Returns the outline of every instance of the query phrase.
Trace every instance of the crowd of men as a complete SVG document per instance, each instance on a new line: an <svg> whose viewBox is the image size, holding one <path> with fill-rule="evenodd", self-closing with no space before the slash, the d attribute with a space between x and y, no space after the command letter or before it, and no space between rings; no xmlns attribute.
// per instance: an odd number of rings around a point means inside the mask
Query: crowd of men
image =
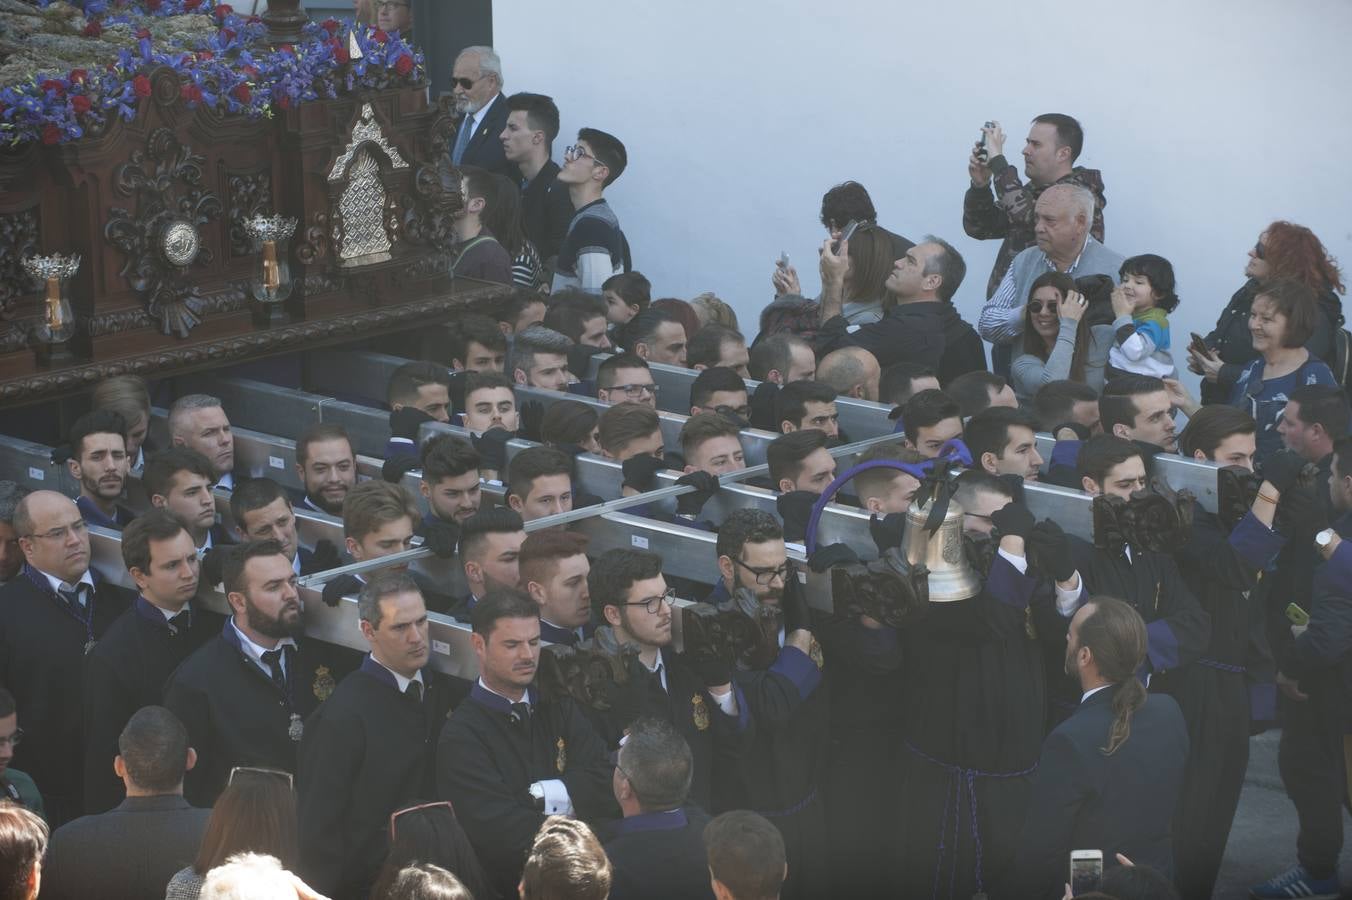
<svg viewBox="0 0 1352 900"><path fill-rule="evenodd" d="M1251 733L1281 726L1281 776L1301 821L1294 868L1253 889L1253 897L1337 897L1352 659L1352 441L1344 387L1307 378L1274 399L1260 376L1236 402L1197 403L1177 380L1110 367L1103 378L1045 377L1029 392L1010 374L1013 357L1030 354L1043 275L1133 277L1104 242L1102 175L1074 166L1084 134L1069 115L1040 116L1030 126L1021 181L992 122L971 159L963 222L969 237L1003 241L977 329L951 306L967 268L954 244L931 235L916 243L880 227L868 192L850 181L823 197L822 296L805 299L786 260L752 342L717 297L654 300L602 191L624 170L625 147L608 133L583 128L561 167L551 161L559 111L541 94L502 95L502 63L490 48L470 48L455 63L455 95L464 117L450 160L518 180L521 226L553 290L513 287L487 315L460 315L431 354L390 371L383 398L390 434L373 478L341 424L315 422L294 435L295 473L238 472L232 423L247 414L206 393L176 395L126 376L109 380L54 445L76 494L0 485L0 789L1 896L157 896L196 859L241 771L280 772L293 803L291 848L250 843L198 881L290 878L303 897L430 896L440 872L474 896L589 897L1063 896L1073 851L1099 851L1102 896L1211 897L1244 779ZM806 597L807 569L838 574L897 563L930 511L949 502L961 508L962 562L978 576L970 595L905 610L897 579L889 582L883 615L830 613ZM598 550L557 515L671 484L684 488L673 505L637 501L627 509L713 550L716 563L696 579L638 545ZM400 815L448 803L470 851L451 865L448 836L407 870L392 869ZM493 194L468 180L457 272L514 281L518 260L483 249ZM1304 340L1267 351L1263 330L1296 322L1315 303L1255 274L1252 353L1277 371ZM737 655L674 649L683 600L743 622ZM336 644L308 635L299 579L355 563L355 570L315 580L328 607L354 603L360 634ZM827 494L867 515L875 547L803 545ZM1212 462L1226 504L1158 503L1172 459ZM1032 513L1028 496L1051 483L1073 502L1096 497L1094 530L1077 534ZM432 614L468 629L473 659L433 667ZM847 402L896 432L854 454L839 420ZM549 690L571 655L611 663L576 677L607 691ZM615 496L592 496L580 467L605 459L623 482ZM1076 334L1078 291L1059 296L1069 359L1086 345ZM390 557L421 546L446 563L444 579ZM125 571L100 571L91 564L96 541L116 541ZM680 370L690 390L673 411L655 375ZM729 495L738 480L769 495L776 513ZM1205 342L1188 359L1205 373L1221 360ZM748 471L750 441L762 441L766 470ZM302 540L312 523L342 539ZM842 461L863 465L841 486ZM888 263L872 273L866 246Z"/></svg>

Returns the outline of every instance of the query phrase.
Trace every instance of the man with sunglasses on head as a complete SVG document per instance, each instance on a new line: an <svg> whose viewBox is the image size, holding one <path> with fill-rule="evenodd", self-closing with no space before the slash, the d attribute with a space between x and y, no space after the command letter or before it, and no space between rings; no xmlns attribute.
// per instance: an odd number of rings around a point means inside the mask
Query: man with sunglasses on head
<svg viewBox="0 0 1352 900"><path fill-rule="evenodd" d="M73 501L54 491L36 491L24 497L15 508L13 523L25 561L20 573L0 591L0 684L13 693L25 723L25 742L15 750L14 765L31 775L45 798L49 822L56 826L79 814L83 797L82 672L86 654L131 604L132 593L98 579L90 568L91 553L88 526Z"/></svg>
<svg viewBox="0 0 1352 900"><path fill-rule="evenodd" d="M629 248L616 216L604 197L604 190L620 177L627 165L627 155L624 145L615 137L597 129L583 128L578 132L577 143L567 148L557 182L567 187L575 212L558 254L551 293L574 287L600 296L605 280L630 269Z"/></svg>
<svg viewBox="0 0 1352 900"><path fill-rule="evenodd" d="M672 650L675 593L662 575L662 557L648 551L620 548L604 552L592 567L588 576L593 612L600 624L592 640L593 646L608 652L627 645L638 648L637 665L630 679L637 691L625 694L628 701L592 718L610 748L618 746L628 727L639 717L655 717L671 723L690 746L693 762L689 796L702 810L713 810L715 761L725 767L743 754L750 735L750 712L740 688L733 681L731 666L714 659L698 660Z"/></svg>
<svg viewBox="0 0 1352 900"><path fill-rule="evenodd" d="M298 825L302 872L309 885L336 900L365 900L388 850L387 823L392 812L435 792L434 756L440 729L450 705L450 694L439 677L426 667L430 652L427 609L417 584L404 572L387 571L375 575L362 589L358 602L359 626L370 648L359 669L346 677L325 704L308 719L299 757Z"/></svg>
<svg viewBox="0 0 1352 900"><path fill-rule="evenodd" d="M829 733L829 700L823 685L823 657L812 632L801 584L788 558L781 523L767 511L740 508L727 517L717 532L718 582L706 601L724 612L751 617L754 629L763 629L762 617L778 618L781 624L768 650L749 662L740 662L732 676L746 699L748 712L756 723L752 743L738 764L714 773L715 793L724 809L746 808L773 815L784 837L790 863L785 898L826 897L827 865L824 807L818 793L827 760Z"/></svg>
<svg viewBox="0 0 1352 900"><path fill-rule="evenodd" d="M486 46L471 46L461 51L454 63L451 81L455 111L462 116L450 156L454 166L473 166L512 178L516 175L516 166L508 161L500 137L507 123L509 112L507 100L501 93L504 83L501 60L493 48Z"/></svg>

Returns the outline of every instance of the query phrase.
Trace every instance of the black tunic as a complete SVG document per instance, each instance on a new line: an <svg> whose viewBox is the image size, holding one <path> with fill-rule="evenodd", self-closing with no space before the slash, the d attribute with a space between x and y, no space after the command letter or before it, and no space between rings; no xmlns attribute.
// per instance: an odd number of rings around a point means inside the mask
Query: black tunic
<svg viewBox="0 0 1352 900"><path fill-rule="evenodd" d="M55 826L79 814L83 798L82 670L88 641L101 638L117 618L128 608L134 594L117 586L97 581L87 621L82 621L50 587L42 574L25 565L20 574L0 589L0 684L14 694L25 739L15 750L12 766L32 776L44 798L49 821Z"/></svg>
<svg viewBox="0 0 1352 900"><path fill-rule="evenodd" d="M1189 756L1173 824L1175 880L1183 897L1211 897L1236 809L1248 762L1250 721L1271 719L1274 686L1272 659L1267 645L1266 624L1260 600L1251 594L1261 568L1281 549L1284 539L1248 513L1226 537L1214 515L1196 506L1190 540L1180 551L1177 562L1184 578L1211 620L1211 639L1202 657L1194 664L1152 680L1152 689L1169 693L1177 700L1188 727Z"/></svg>
<svg viewBox="0 0 1352 900"><path fill-rule="evenodd" d="M635 660L631 677L634 691L606 712L583 709L610 750L617 748L626 728L640 717L657 717L672 723L691 748L694 764L689 800L703 809L721 812L728 807L718 805L723 799L712 797L712 774L715 768L738 765L752 735L746 697L735 683L732 688L737 697L738 717L725 715L699 677L679 654L662 651L660 661L666 674L667 686L664 691L660 678Z"/></svg>
<svg viewBox="0 0 1352 900"><path fill-rule="evenodd" d="M901 889L892 896L962 898L1006 884L1011 876L1019 826L1025 814L1031 780L1040 753L1045 717L1045 693L1042 648L1029 627L1030 605L1039 587L1038 579L1019 572L1007 559L996 556L981 594L967 600L931 604L925 618L900 632L905 660L902 702L906 738L899 753L903 790L895 811L901 822Z"/></svg>
<svg viewBox="0 0 1352 900"><path fill-rule="evenodd" d="M289 736L292 713L304 719L335 689L339 679L352 668L351 651L316 641L301 640L286 662L290 691L282 692L260 666L245 655L228 619L220 634L207 642L180 665L166 684L164 704L184 722L198 762L185 778L185 796L195 806L211 806L225 786L231 769L236 766L269 767L295 773L298 743Z"/></svg>
<svg viewBox="0 0 1352 900"><path fill-rule="evenodd" d="M610 900L713 900L707 864L707 853L703 840L703 830L710 820L709 815L697 807L687 806L673 810L638 814L613 824L603 846L613 868Z"/></svg>
<svg viewBox="0 0 1352 900"><path fill-rule="evenodd" d="M619 815L612 793L613 768L600 737L571 700L539 701L530 693L532 712L527 721L513 721L508 702L476 683L467 701L458 707L442 729L436 759L438 796L451 802L495 889L503 896L511 896L518 885L526 854L546 816L535 808L528 790L533 782L558 779L565 783L577 817L594 824Z"/></svg>
<svg viewBox="0 0 1352 900"><path fill-rule="evenodd" d="M162 612L141 597L135 598L132 608L121 615L85 659L84 674L85 779L84 808L86 814L102 813L119 805L125 794L123 783L113 772L113 759L117 755L119 735L132 715L143 706L161 704L166 680L189 655L221 630L225 617L200 607L192 608L190 626L173 634Z"/></svg>
<svg viewBox="0 0 1352 900"><path fill-rule="evenodd" d="M451 698L430 670L422 672L426 690L421 700L399 692L394 676L368 656L359 670L347 676L329 699L307 719L299 757L299 838L304 878L318 891L337 900L366 897L387 853L389 815L404 805L435 796L434 752Z"/></svg>

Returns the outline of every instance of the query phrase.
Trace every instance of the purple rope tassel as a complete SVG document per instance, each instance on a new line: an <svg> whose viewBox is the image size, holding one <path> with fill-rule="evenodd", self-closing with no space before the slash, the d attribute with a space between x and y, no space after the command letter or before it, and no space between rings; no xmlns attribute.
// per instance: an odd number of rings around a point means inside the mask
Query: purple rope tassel
<svg viewBox="0 0 1352 900"><path fill-rule="evenodd" d="M935 900L939 897L939 882L942 863L946 850L947 825L949 810L953 809L952 847L953 853L951 859L949 897L953 896L956 883L957 854L962 796L965 789L967 796L971 835L974 844L976 893L984 893L983 866L983 850L980 832L976 791L976 779L981 778L1012 779L1028 776L1037 771L1037 764L1018 772L987 772L946 763L927 754L906 740L905 747L922 759L948 772L951 795L946 799L939 830L938 857L936 861L932 895Z"/></svg>

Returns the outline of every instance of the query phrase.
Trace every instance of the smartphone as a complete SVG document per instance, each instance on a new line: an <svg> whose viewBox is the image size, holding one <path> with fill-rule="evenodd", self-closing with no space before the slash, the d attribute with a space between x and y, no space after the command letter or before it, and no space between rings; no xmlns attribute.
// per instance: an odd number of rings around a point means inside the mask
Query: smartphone
<svg viewBox="0 0 1352 900"><path fill-rule="evenodd" d="M1310 619L1310 614L1295 602L1290 602L1285 609L1285 615L1292 624L1299 626L1308 626Z"/></svg>
<svg viewBox="0 0 1352 900"><path fill-rule="evenodd" d="M988 161L987 136L986 129L994 127L994 121L986 121L978 143L977 157L980 161L984 162Z"/></svg>
<svg viewBox="0 0 1352 900"><path fill-rule="evenodd" d="M787 270L789 263L789 257L786 251L782 251L780 256L776 262L777 267L782 270Z"/></svg>
<svg viewBox="0 0 1352 900"><path fill-rule="evenodd" d="M855 220L850 220L842 231L839 239L832 244L832 253L838 253L841 245L846 242L852 237L861 224Z"/></svg>
<svg viewBox="0 0 1352 900"><path fill-rule="evenodd" d="M1076 896L1098 890L1103 876L1103 855L1100 849L1087 850L1072 850L1070 854L1070 875L1069 880L1072 895Z"/></svg>
<svg viewBox="0 0 1352 900"><path fill-rule="evenodd" d="M1190 349L1195 351L1201 355L1208 356L1210 352L1203 338L1195 332L1190 332L1191 340Z"/></svg>

